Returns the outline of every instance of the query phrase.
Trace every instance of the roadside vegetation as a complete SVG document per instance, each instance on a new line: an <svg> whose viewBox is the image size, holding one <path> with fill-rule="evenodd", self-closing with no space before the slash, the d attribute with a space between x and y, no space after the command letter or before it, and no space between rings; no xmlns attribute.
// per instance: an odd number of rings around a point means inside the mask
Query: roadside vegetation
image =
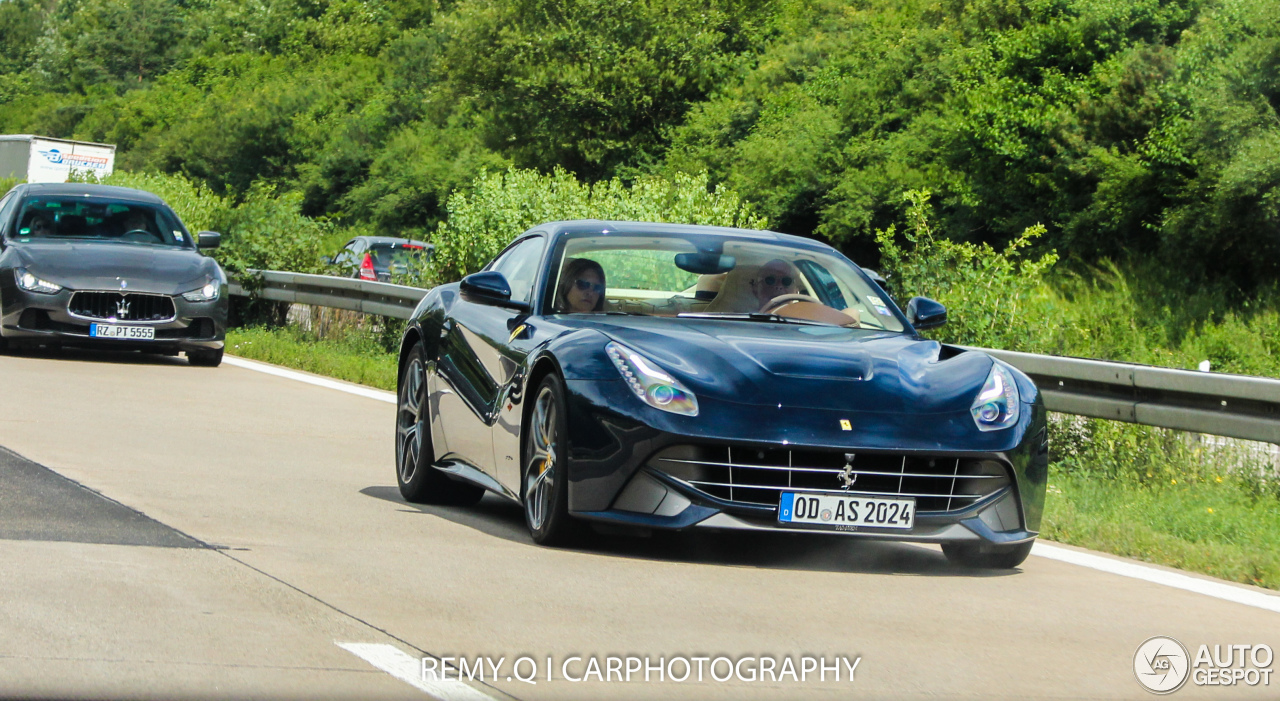
<svg viewBox="0 0 1280 701"><path fill-rule="evenodd" d="M323 336L295 325L280 326L251 326L229 329L226 340L228 354L275 364L395 392L397 377L397 355L389 351L379 342L378 334L352 329Z"/></svg>
<svg viewBox="0 0 1280 701"><path fill-rule="evenodd" d="M1051 468L1043 537L1054 540L1246 583L1280 590L1280 476L1266 444L1199 438L1193 434L1078 417L1054 416L1051 425Z"/></svg>

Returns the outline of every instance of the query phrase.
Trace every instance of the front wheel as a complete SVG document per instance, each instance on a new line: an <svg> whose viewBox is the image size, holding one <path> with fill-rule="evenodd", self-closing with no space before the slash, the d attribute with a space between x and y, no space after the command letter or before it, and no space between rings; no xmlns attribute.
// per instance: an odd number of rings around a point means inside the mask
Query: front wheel
<svg viewBox="0 0 1280 701"><path fill-rule="evenodd" d="M983 547L968 543L944 543L942 547L944 554L951 563L969 568L1003 569L1012 569L1022 564L1029 555L1034 541L1030 541L1010 546L989 546Z"/></svg>
<svg viewBox="0 0 1280 701"><path fill-rule="evenodd" d="M539 386L530 420L525 428L525 466L522 472L522 498L528 528L534 541L542 545L555 545L567 543L576 535L576 523L568 513L567 424L563 383L553 374L547 376Z"/></svg>
<svg viewBox="0 0 1280 701"><path fill-rule="evenodd" d="M426 399L426 376L422 347L419 342L411 350L399 380L396 427L396 457L398 487L407 502L458 505L473 505L483 497L485 490L477 486L455 481L433 467L434 452L430 432L430 420Z"/></svg>

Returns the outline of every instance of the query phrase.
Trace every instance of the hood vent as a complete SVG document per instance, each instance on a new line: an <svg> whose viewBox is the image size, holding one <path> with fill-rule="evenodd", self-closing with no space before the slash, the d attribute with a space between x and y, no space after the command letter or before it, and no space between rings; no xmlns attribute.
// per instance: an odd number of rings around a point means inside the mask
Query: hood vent
<svg viewBox="0 0 1280 701"><path fill-rule="evenodd" d="M869 354L846 343L834 344L820 344L816 343L784 345L773 343L753 343L749 341L738 340L730 342L735 348L769 373L779 376L796 378L841 381L859 381L871 379L872 366Z"/></svg>

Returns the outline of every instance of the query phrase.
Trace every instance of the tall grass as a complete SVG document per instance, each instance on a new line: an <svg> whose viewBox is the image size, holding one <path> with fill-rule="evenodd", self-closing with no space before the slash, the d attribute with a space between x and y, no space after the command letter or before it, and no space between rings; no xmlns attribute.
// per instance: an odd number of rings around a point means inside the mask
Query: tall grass
<svg viewBox="0 0 1280 701"><path fill-rule="evenodd" d="M1241 443L1218 444L1193 434L1077 417L1053 416L1050 424L1052 460L1042 536L1050 539L1242 582L1280 590L1280 485L1272 454Z"/></svg>

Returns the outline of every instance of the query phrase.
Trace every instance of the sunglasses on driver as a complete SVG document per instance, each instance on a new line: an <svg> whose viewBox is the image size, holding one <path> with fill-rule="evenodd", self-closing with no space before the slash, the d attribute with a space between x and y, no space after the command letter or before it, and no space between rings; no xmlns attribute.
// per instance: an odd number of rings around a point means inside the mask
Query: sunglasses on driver
<svg viewBox="0 0 1280 701"><path fill-rule="evenodd" d="M769 275L760 280L767 286L774 286L780 284L785 287L789 287L794 283L794 278L787 276L778 277L778 276Z"/></svg>
<svg viewBox="0 0 1280 701"><path fill-rule="evenodd" d="M581 292L592 291L601 296L606 291L604 285L591 282L580 278L575 280L574 285Z"/></svg>

